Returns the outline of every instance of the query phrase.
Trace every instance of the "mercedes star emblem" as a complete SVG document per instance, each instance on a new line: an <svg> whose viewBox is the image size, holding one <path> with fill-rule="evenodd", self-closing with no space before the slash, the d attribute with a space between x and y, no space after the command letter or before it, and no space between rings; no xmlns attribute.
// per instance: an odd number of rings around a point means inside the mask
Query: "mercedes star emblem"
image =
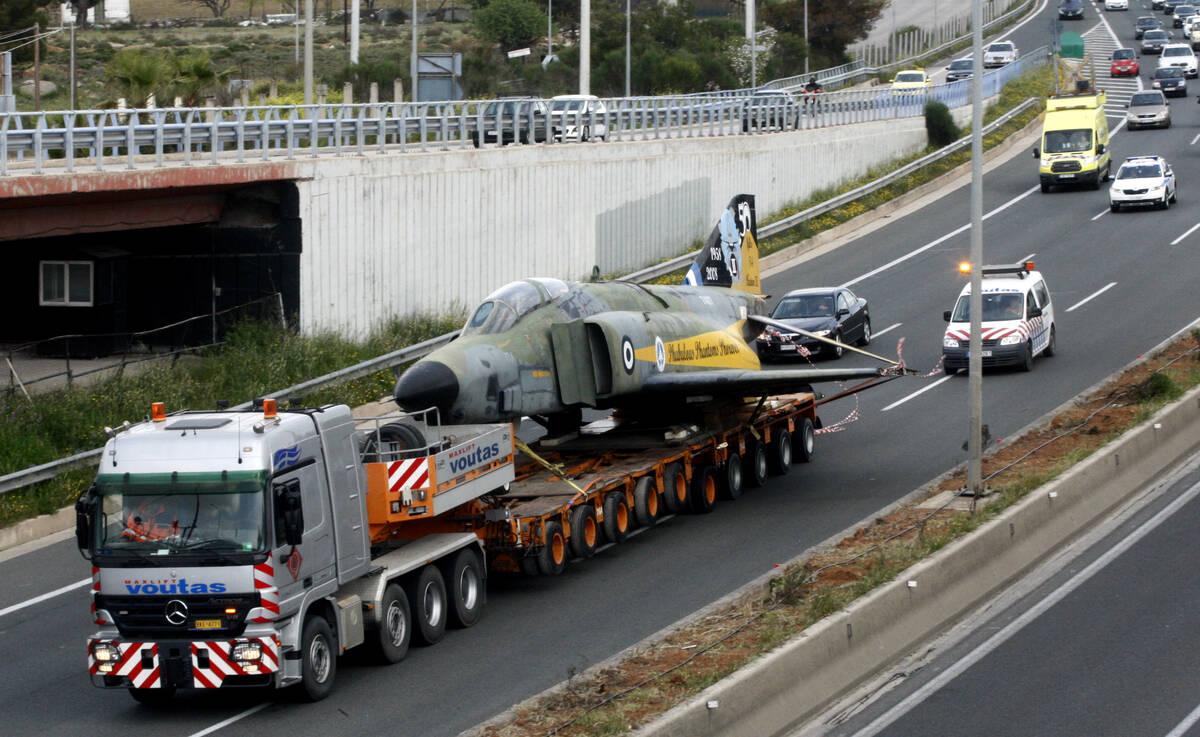
<svg viewBox="0 0 1200 737"><path fill-rule="evenodd" d="M184 624L187 620L189 611L187 605L184 601L176 599L169 600L165 607L165 617L168 623L178 626Z"/></svg>

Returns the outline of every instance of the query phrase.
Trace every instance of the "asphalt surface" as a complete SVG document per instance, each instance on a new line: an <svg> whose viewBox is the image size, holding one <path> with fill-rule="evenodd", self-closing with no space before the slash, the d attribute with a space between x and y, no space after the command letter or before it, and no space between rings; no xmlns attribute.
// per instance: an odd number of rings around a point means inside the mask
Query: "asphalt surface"
<svg viewBox="0 0 1200 737"><path fill-rule="evenodd" d="M121 735L147 728L162 736L210 734L300 735L354 733L438 737L454 735L662 629L864 518L964 459L967 378L934 376L893 382L860 396L861 418L839 433L819 435L816 459L704 517L680 516L553 578L492 578L485 617L471 630L453 632L435 648L417 648L397 667L379 667L343 658L334 694L318 704L302 704L282 693L220 693L181 698L169 711L145 710L123 694L91 688L86 674L85 641L91 630L86 586L89 570L69 539L0 564L0 734ZM1000 440L1114 371L1200 315L1200 294L1192 285L1198 259L1200 215L1191 203L1190 141L1200 133L1200 107L1187 98L1175 103L1175 127L1164 131L1120 132L1112 144L1116 158L1152 150L1177 163L1180 205L1170 210L1108 214L1106 191L1037 192L1036 164L1024 154L988 174L985 185L985 261L1007 263L1032 256L1047 278L1057 310L1058 355L1036 361L1032 373L995 372L984 378L985 416L993 438ZM876 350L894 354L898 338L905 337L904 356L910 366L930 370L940 354L942 319L962 285L955 266L968 252L968 232L947 237L969 221L969 195L965 186L912 216L899 218L869 236L764 280L766 291L777 295L796 287L846 284L870 299ZM1024 50L1042 45L1049 15L1011 33ZM824 423L835 423L856 408L852 399L825 407ZM1131 36L1133 11L1117 16L1118 32ZM1075 310L1068 308L1116 283ZM1080 31L1096 23L1091 10ZM28 603L66 586L66 592Z"/></svg>

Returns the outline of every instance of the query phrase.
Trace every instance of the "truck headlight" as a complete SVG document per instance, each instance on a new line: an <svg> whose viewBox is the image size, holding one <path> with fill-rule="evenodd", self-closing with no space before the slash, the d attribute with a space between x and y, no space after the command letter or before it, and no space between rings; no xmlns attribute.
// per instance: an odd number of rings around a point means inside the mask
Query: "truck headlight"
<svg viewBox="0 0 1200 737"><path fill-rule="evenodd" d="M116 662L119 658L119 652L114 644L106 642L96 642L92 648L92 653L95 660L99 662Z"/></svg>
<svg viewBox="0 0 1200 737"><path fill-rule="evenodd" d="M961 346L958 340L954 338L948 336L944 336L943 341L943 348L957 348Z"/></svg>
<svg viewBox="0 0 1200 737"><path fill-rule="evenodd" d="M235 645L232 653L234 660L251 662L261 660L262 656L262 651L261 644L256 642L250 643L242 643Z"/></svg>
<svg viewBox="0 0 1200 737"><path fill-rule="evenodd" d="M1015 345L1024 341L1020 335L1010 335L1000 339L999 345L1004 346Z"/></svg>

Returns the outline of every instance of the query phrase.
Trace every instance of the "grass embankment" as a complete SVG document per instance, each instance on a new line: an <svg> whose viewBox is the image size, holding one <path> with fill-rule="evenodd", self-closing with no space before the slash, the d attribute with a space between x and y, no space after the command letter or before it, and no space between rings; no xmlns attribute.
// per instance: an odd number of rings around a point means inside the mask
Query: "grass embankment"
<svg viewBox="0 0 1200 737"><path fill-rule="evenodd" d="M26 399L22 393L9 391L0 400L0 474L6 474L104 445L103 425L116 426L125 420L135 421L146 415L151 401L164 401L169 410L215 408L218 399L237 404L461 327L462 315L397 320L363 343L354 343L329 335L306 337L283 331L272 323L246 322L233 327L224 346L200 353L198 359L151 367L141 372ZM89 484L95 469L76 470L35 486L0 495L0 526L62 508ZM392 371L382 371L370 376L296 398L309 406L333 402L359 405L390 393L395 380Z"/></svg>
<svg viewBox="0 0 1200 737"><path fill-rule="evenodd" d="M517 706L514 719L482 730L487 737L597 737L627 734L795 637L800 631L899 575L909 567L980 527L1038 488L1050 482L1128 430L1143 423L1170 402L1200 384L1200 330L1194 330L1144 362L1121 373L1094 394L1084 397L1044 426L1001 444L984 459L983 468L988 493L975 513L950 503L964 486L963 472L949 477L920 500L873 521L833 547L784 570L771 581L766 595L753 595L675 631L610 668L582 677L572 677L564 690L525 706Z"/></svg>

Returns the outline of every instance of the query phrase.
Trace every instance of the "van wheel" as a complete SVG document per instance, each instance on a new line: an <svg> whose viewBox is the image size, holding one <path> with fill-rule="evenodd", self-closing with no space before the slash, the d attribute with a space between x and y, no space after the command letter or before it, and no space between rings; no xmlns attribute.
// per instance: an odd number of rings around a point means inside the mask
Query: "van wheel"
<svg viewBox="0 0 1200 737"><path fill-rule="evenodd" d="M323 699L331 692L336 673L336 648L330 626L323 616L311 615L305 623L301 640L302 674L301 686L306 700L314 702Z"/></svg>
<svg viewBox="0 0 1200 737"><path fill-rule="evenodd" d="M437 567L432 565L426 565L414 581L410 582L408 590L411 610L414 616L416 627L415 635L419 643L429 645L435 644L443 638L445 632L447 619L447 599L444 579Z"/></svg>
<svg viewBox="0 0 1200 737"><path fill-rule="evenodd" d="M399 585L392 583L386 587L381 604L381 621L376 630L376 651L379 659L386 663L396 663L404 659L409 648L412 628L411 612L406 595Z"/></svg>
<svg viewBox="0 0 1200 737"><path fill-rule="evenodd" d="M1047 183L1043 181L1040 185L1041 191L1042 193L1046 193L1050 192L1051 186Z"/></svg>
<svg viewBox="0 0 1200 737"><path fill-rule="evenodd" d="M1054 356L1056 348L1056 334L1055 327L1051 325L1050 330L1049 339L1043 351L1043 356L1050 357Z"/></svg>
<svg viewBox="0 0 1200 737"><path fill-rule="evenodd" d="M1032 342L1027 340L1026 347L1022 361L1018 366L1021 371L1028 372L1032 370L1033 364L1033 359Z"/></svg>

